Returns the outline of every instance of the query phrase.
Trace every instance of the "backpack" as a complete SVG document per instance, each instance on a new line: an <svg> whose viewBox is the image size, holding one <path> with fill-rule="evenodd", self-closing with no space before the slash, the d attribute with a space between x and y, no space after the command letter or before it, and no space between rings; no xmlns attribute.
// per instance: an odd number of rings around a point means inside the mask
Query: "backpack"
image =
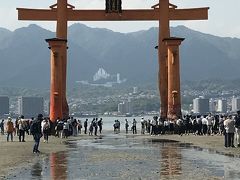
<svg viewBox="0 0 240 180"><path fill-rule="evenodd" d="M235 120L235 126L236 128L240 128L240 116L237 116Z"/></svg>
<svg viewBox="0 0 240 180"><path fill-rule="evenodd" d="M56 128L58 131L63 130L63 123L58 123L57 126L57 128Z"/></svg>
<svg viewBox="0 0 240 180"><path fill-rule="evenodd" d="M38 123L36 122L32 122L32 123L30 127L30 133L33 135L37 133L38 133Z"/></svg>
<svg viewBox="0 0 240 180"><path fill-rule="evenodd" d="M97 126L97 125L96 121L93 121L92 123L94 127Z"/></svg>

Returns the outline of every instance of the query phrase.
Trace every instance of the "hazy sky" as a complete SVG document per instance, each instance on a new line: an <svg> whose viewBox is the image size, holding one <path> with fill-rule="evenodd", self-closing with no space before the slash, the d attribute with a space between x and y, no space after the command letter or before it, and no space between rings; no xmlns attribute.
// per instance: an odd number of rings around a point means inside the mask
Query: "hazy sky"
<svg viewBox="0 0 240 180"><path fill-rule="evenodd" d="M209 33L214 35L226 37L236 37L240 38L240 22L238 18L240 16L240 12L238 9L240 6L240 0L170 0L170 2L178 6L178 8L199 7L210 7L209 14L209 20L205 21L185 21L171 22L171 26L184 25L192 29L200 31L205 33ZM41 22L37 21L33 22L27 21L18 21L16 7L37 8L47 8L52 4L56 3L56 0L7 0L0 3L0 26L8 29L13 30L20 27L26 26L33 23L37 24L45 28L50 30L55 31L55 22ZM144 29L148 29L154 26L158 26L158 22L80 22L89 26L94 27L101 27L110 29L114 31L123 32L130 32ZM73 5L78 9L103 9L105 5L105 0L69 0L68 2ZM123 8L148 8L157 3L159 0L122 0ZM76 23L74 22L70 22L69 24Z"/></svg>

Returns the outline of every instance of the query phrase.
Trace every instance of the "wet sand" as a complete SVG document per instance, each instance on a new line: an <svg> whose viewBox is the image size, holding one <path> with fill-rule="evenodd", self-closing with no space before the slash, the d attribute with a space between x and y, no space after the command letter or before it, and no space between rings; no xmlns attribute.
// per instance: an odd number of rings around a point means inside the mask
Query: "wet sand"
<svg viewBox="0 0 240 180"><path fill-rule="evenodd" d="M14 142L6 142L6 136L0 136L0 174L0 178L4 178L7 174L11 174L18 168L26 168L32 165L35 159L40 157L44 158L54 152L62 152L68 150L67 143L66 139L61 139L53 137L50 137L49 143L40 143L40 148L41 153L38 155L32 153L32 147L33 143L32 136L26 136L26 142L18 142L17 137L14 137ZM139 135L132 135L130 134L126 136L129 138L134 137L134 139L151 139L156 142L166 140L178 141L182 143L189 143L197 147L209 149L214 152L227 155L239 157L240 152L240 148L224 148L223 143L223 136L203 136L185 135L181 136L175 135L163 135L159 136ZM113 161L121 159L129 159L133 158L141 160L141 162L154 160L153 157L151 158L148 156L140 156L141 154L136 153L133 157L128 155L127 153L122 153L116 154L119 156L111 156L111 153L107 154L102 149L100 157L90 153L92 162L101 162L102 159L108 159ZM91 139L96 137L90 137L85 135L81 135L77 137L70 137L67 141L76 140ZM107 132L108 134L113 132ZM126 135L123 132L122 135Z"/></svg>
<svg viewBox="0 0 240 180"><path fill-rule="evenodd" d="M29 166L34 159L37 155L32 153L32 149L34 142L32 136L26 136L25 141L27 142L18 142L18 137L16 136L14 137L13 142L7 142L6 140L6 136L1 134L0 139L0 178L4 177L8 174L12 172L17 168L25 167ZM67 149L66 147L65 140L53 137L50 137L49 143L45 143L41 142L39 148L42 152L38 155L41 156L45 156L53 152L63 151ZM42 138L41 141L43 141Z"/></svg>
<svg viewBox="0 0 240 180"><path fill-rule="evenodd" d="M176 141L183 143L188 143L194 146L202 148L211 150L221 154L223 154L236 157L240 157L240 148L225 148L224 145L224 136L219 135L209 136L195 136L191 134L189 135L185 135L181 136L177 135L166 135L154 136L144 135L146 136L139 135L135 138L141 138L160 139L164 139Z"/></svg>

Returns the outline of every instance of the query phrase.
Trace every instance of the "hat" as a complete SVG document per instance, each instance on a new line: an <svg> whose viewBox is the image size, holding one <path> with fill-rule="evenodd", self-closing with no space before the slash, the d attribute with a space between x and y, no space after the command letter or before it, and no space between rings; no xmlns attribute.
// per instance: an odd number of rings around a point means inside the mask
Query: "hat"
<svg viewBox="0 0 240 180"><path fill-rule="evenodd" d="M10 117L8 117L8 120L12 120L12 118Z"/></svg>

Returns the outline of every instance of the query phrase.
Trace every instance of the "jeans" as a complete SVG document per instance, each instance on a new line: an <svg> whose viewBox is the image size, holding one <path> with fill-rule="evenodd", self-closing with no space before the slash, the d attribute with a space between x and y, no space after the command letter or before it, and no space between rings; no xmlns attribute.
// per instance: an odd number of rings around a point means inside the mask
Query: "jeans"
<svg viewBox="0 0 240 180"><path fill-rule="evenodd" d="M234 133L225 133L225 147L234 147Z"/></svg>
<svg viewBox="0 0 240 180"><path fill-rule="evenodd" d="M39 150L38 150L41 136L41 134L35 134L34 136L33 134L34 142L35 142L33 148L33 152L39 152Z"/></svg>
<svg viewBox="0 0 240 180"><path fill-rule="evenodd" d="M25 140L25 131L23 130L19 130L19 142L22 142L20 141L24 142Z"/></svg>
<svg viewBox="0 0 240 180"><path fill-rule="evenodd" d="M12 132L8 132L7 135L7 141L9 141L9 134L11 137L11 141L13 141L13 133Z"/></svg>

